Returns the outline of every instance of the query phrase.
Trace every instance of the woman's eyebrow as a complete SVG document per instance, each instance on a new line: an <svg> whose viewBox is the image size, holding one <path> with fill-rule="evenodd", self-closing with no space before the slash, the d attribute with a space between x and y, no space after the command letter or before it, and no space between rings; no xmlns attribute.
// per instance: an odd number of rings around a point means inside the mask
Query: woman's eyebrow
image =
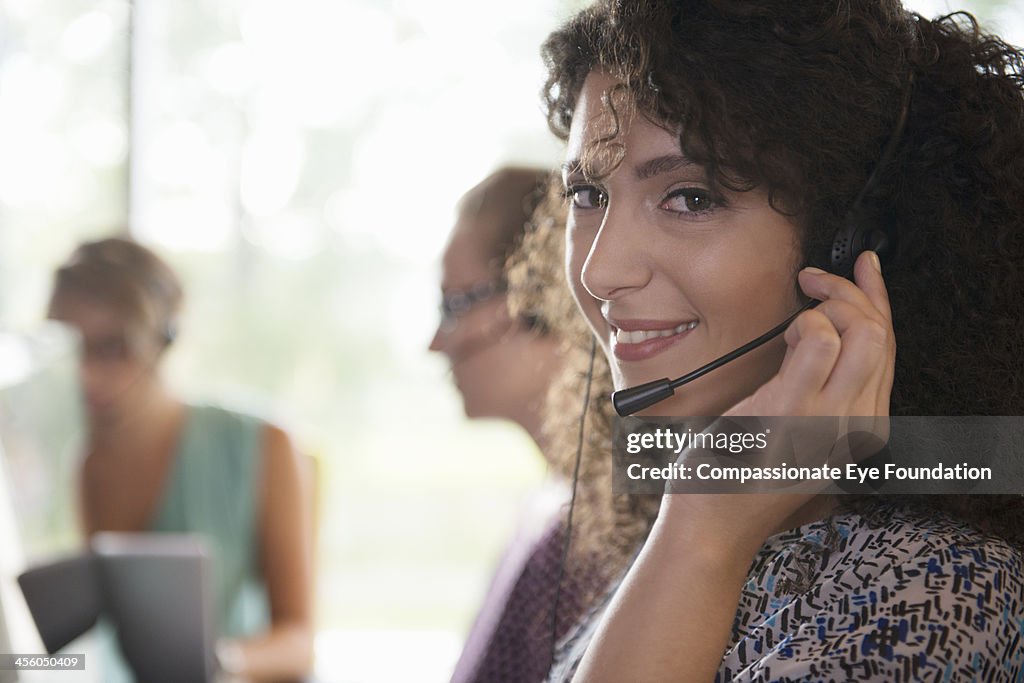
<svg viewBox="0 0 1024 683"><path fill-rule="evenodd" d="M687 157L679 154L668 154L651 159L635 167L634 174L638 180L645 180L658 175L682 169L696 167L700 168L700 165ZM572 159L561 164L562 176L564 177L583 173L582 160Z"/></svg>
<svg viewBox="0 0 1024 683"><path fill-rule="evenodd" d="M582 173L582 162L578 159L571 159L573 160L568 160L561 164L561 169L563 178L576 174Z"/></svg>
<svg viewBox="0 0 1024 683"><path fill-rule="evenodd" d="M671 154L654 158L643 163L635 167L634 173L638 180L645 180L660 174L691 167L700 167L697 163L684 156L676 154Z"/></svg>

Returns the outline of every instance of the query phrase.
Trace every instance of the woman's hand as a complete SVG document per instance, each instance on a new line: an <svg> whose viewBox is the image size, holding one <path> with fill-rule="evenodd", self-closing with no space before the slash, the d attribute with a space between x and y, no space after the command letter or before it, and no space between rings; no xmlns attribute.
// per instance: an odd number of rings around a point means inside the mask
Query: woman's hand
<svg viewBox="0 0 1024 683"><path fill-rule="evenodd" d="M788 348L778 373L747 398L735 405L724 416L888 416L895 361L895 344L889 300L876 255L870 251L859 256L854 269L856 283L811 267L798 273L800 287L810 297L822 301L820 305L799 315L784 335ZM735 550L740 556L755 552L767 536L822 517L827 503L809 494L762 494L758 495L666 495L660 517L679 517L670 523L692 543L721 543L730 539L739 545ZM842 434L823 434L821 459ZM883 441L888 438L888 420L876 422L873 429Z"/></svg>
<svg viewBox="0 0 1024 683"><path fill-rule="evenodd" d="M872 430L884 440L888 438L889 404L896 358L896 343L892 325L892 312L877 255L867 251L858 258L853 271L856 283L816 268L806 268L798 274L802 291L822 304L801 314L785 333L786 351L779 372L750 396L738 402L724 417L880 416L887 419L873 423ZM831 506L831 502L809 494L763 494L754 495L703 495L665 496L657 526L668 525L685 546L714 546L738 557L752 556L773 533L821 518ZM800 434L805 445L818 437L821 443L813 457L817 465L843 434Z"/></svg>
<svg viewBox="0 0 1024 683"><path fill-rule="evenodd" d="M887 416L894 372L895 344L889 300L876 255L872 252L866 252L858 258L854 269L856 284L844 278L813 268L804 269L798 276L800 286L809 297L823 301L820 305L801 314L784 334L788 348L779 372L752 395L732 408L726 415L776 415Z"/></svg>

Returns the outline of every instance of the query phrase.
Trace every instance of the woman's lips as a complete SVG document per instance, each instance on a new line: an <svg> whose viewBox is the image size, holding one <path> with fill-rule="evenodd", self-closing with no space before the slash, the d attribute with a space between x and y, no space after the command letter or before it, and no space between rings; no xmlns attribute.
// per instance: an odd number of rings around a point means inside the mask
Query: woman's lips
<svg viewBox="0 0 1024 683"><path fill-rule="evenodd" d="M612 324L611 350L618 359L624 361L642 361L659 354L685 337L698 325L698 321L668 322L640 321L618 321Z"/></svg>

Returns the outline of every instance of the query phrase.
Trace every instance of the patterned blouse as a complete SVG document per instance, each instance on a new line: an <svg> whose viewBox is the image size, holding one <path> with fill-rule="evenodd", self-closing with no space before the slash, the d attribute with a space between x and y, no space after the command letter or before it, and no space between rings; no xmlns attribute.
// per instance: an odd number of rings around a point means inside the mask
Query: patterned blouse
<svg viewBox="0 0 1024 683"><path fill-rule="evenodd" d="M784 681L1024 681L1024 557L1004 541L984 535L954 520L886 506L869 515L841 514L769 538L754 559L739 602L731 639L716 677L716 683ZM548 681L570 681L616 585L560 645L559 654Z"/></svg>

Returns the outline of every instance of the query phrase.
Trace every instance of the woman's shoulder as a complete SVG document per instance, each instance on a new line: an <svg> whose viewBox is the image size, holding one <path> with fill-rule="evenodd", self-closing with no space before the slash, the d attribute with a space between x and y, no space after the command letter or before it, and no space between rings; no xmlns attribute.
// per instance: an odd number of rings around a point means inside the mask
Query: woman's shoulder
<svg viewBox="0 0 1024 683"><path fill-rule="evenodd" d="M943 567L970 567L974 574L989 568L1004 567L1013 569L1020 581L1024 567L1024 556L1020 548L997 536L986 533L955 517L935 510L891 503L881 503L868 512L850 513L838 516L833 522L841 538L838 546L849 554L850 559L874 563L880 567L891 566L894 572L905 575L900 569L923 564L931 575L939 575Z"/></svg>
<svg viewBox="0 0 1024 683"><path fill-rule="evenodd" d="M884 594L890 596L920 589L947 602L979 599L978 588L986 588L984 599L1013 595L1022 598L1020 609L1024 609L1024 552L1003 539L983 532L958 519L938 512L882 502L867 512L842 513L768 539L752 565L748 588L768 590L775 596L798 595L806 598L817 593L824 598L835 592L845 595L885 589Z"/></svg>
<svg viewBox="0 0 1024 683"><path fill-rule="evenodd" d="M1016 632L1018 620L1024 620L1024 551L1003 538L984 532L957 518L934 510L882 506L876 514L860 515L857 530L852 534L850 547L860 556L855 563L862 567L870 562L878 565L876 585L886 588L896 596L919 596L920 600L947 614L955 622L985 630L993 623L1003 621Z"/></svg>
<svg viewBox="0 0 1024 683"><path fill-rule="evenodd" d="M881 504L866 513L844 513L771 538L755 560L739 606L734 627L734 641L723 662L724 680L761 680L760 676L798 676L812 671L894 677L890 680L913 680L934 672L953 672L954 680L1001 680L1002 672L1022 670L1024 655L1016 644L1024 618L1024 564L1021 551L1000 538L987 535L952 517L909 507Z"/></svg>
<svg viewBox="0 0 1024 683"><path fill-rule="evenodd" d="M188 405L187 417L179 445L179 458L190 461L195 461L205 467L226 466L232 471L262 452L272 429L271 424L266 418L254 411L241 409L218 403L206 402L195 402Z"/></svg>
<svg viewBox="0 0 1024 683"><path fill-rule="evenodd" d="M270 421L259 411L246 407L242 407L229 404L209 401L190 402L187 406L188 421L194 425L197 424L207 428L220 428L224 429L239 428L258 428Z"/></svg>

